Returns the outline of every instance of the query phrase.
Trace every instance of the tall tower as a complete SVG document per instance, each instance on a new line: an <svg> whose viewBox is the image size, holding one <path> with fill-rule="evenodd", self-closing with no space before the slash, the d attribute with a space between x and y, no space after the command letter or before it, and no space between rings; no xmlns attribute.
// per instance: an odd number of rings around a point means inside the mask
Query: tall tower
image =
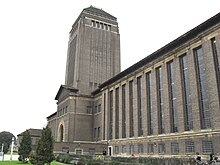
<svg viewBox="0 0 220 165"><path fill-rule="evenodd" d="M69 35L69 39L68 48L66 70L65 85L71 86L75 88L79 89L79 93L84 94L89 94L98 87L98 85L107 80L111 78L120 72L120 38L117 20L115 17L100 9L91 6L84 9L79 16L73 25Z"/></svg>

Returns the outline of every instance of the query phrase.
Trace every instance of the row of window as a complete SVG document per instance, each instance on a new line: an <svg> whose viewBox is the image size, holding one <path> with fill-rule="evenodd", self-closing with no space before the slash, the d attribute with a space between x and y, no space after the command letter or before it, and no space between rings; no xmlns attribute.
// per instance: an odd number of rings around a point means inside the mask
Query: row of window
<svg viewBox="0 0 220 165"><path fill-rule="evenodd" d="M146 152L150 154L156 153L156 152L160 154L166 154L166 147L165 143L148 143L146 146L146 151L144 150L145 145L141 144L136 145L138 146L133 145L129 145L129 150L127 150L126 145L122 145L120 150L119 146L115 146L115 154L124 153L130 152L129 153L129 154L133 154L135 153L142 154ZM201 151L204 153L212 153L213 151L213 145L212 141L202 141ZM190 154L195 153L195 145L193 141L186 141L185 144L185 153L188 154L186 153ZM178 142L171 142L170 145L170 150L171 154L179 154L180 151L179 144ZM136 150L135 152L135 147L137 147Z"/></svg>
<svg viewBox="0 0 220 165"><path fill-rule="evenodd" d="M100 137L100 132L101 130L99 126L98 128L94 128L94 139L97 139L97 141Z"/></svg>
<svg viewBox="0 0 220 165"><path fill-rule="evenodd" d="M93 106L87 106L87 108L86 113L90 114L94 113L94 114L102 112L101 111L101 104L96 105L94 107L94 111L92 107Z"/></svg>
<svg viewBox="0 0 220 165"><path fill-rule="evenodd" d="M96 28L105 30L110 31L111 29L111 25L110 25L100 22L92 20L92 27L95 27Z"/></svg>
<svg viewBox="0 0 220 165"><path fill-rule="evenodd" d="M59 117L67 113L67 106L63 108L58 110L57 113L58 118Z"/></svg>
<svg viewBox="0 0 220 165"><path fill-rule="evenodd" d="M160 134L165 133L165 125L164 102L165 99L169 99L169 104L170 112L169 110L170 124L170 132L178 132L179 123L176 93L176 77L175 75L176 71L174 66L175 64L173 60L166 64L166 71L168 79L168 86L169 92L168 98L164 98L164 91L163 86L164 80L164 72L161 66L155 69L156 83L152 82L152 78L153 74L151 71L141 76L137 77L137 79L129 81L128 86L128 92L126 88L127 83L122 85L121 100L121 107L119 107L119 87L114 90L109 92L108 96L109 123L108 137L112 140L113 134L113 111L115 111L115 132L114 132L116 140L119 136L119 124L118 120L119 116L119 113L122 113L122 138L130 137L134 137L134 107L133 103L134 97L134 87L136 88L137 94L135 95L137 100L137 110L138 136L143 136L144 131L142 126L145 124L147 125L147 134L150 135L154 134L154 132ZM200 113L201 129L211 128L211 120L209 103L208 92L207 75L205 65L204 55L203 50L201 45L193 50L193 56L195 64L195 68L197 85L197 89L199 96L198 100L200 108ZM184 125L185 131L193 130L193 122L192 107L191 92L190 90L191 86L189 68L189 56L185 53L179 57L181 82L182 90L182 98L184 114ZM211 45L213 57L216 73L217 85L220 81L220 68L218 58L215 37L211 41ZM156 94L157 100L157 112L154 111L152 107L152 84L156 84L156 88L157 92ZM153 125L155 118L153 115L157 115L158 127L157 132L154 125ZM146 98L146 111L142 105L142 97ZM147 113L147 122L148 123L143 123L143 117L145 114L145 110ZM126 124L129 124L129 135L126 135ZM146 93L142 93L143 85L145 85ZM126 113L129 113L129 121L126 121ZM145 79L146 84L142 84L142 79ZM128 97L129 104L126 104L126 97ZM113 103L113 99L115 99L115 106ZM134 81L136 81L136 86L134 85ZM216 87L220 90L219 86ZM115 93L113 96L113 91Z"/></svg>

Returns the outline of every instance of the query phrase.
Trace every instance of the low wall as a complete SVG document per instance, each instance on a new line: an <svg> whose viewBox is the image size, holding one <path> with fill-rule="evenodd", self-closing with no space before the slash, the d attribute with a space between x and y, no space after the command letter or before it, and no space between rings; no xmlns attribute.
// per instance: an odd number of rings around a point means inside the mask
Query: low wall
<svg viewBox="0 0 220 165"><path fill-rule="evenodd" d="M143 157L128 157L130 158L126 157L112 157L111 160L113 161L117 161L125 163L138 163L142 164L149 163L155 165L195 165L195 160L192 158L159 158Z"/></svg>

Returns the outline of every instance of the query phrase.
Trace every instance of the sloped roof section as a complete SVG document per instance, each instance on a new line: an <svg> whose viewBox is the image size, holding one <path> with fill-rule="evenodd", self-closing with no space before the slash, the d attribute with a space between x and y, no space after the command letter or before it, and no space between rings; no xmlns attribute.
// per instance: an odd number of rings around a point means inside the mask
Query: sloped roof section
<svg viewBox="0 0 220 165"><path fill-rule="evenodd" d="M100 89L105 87L115 82L123 77L128 75L129 74L142 67L148 63L151 62L157 58L176 48L182 44L186 43L187 42L195 37L204 31L220 23L220 13L217 14L201 24L197 26L191 30L184 34L179 37L166 45L148 56L141 60L125 70L121 72L115 76L101 84L99 87L99 89L92 92L93 96L94 95L100 92Z"/></svg>
<svg viewBox="0 0 220 165"><path fill-rule="evenodd" d="M30 134L31 136L35 136L40 137L41 135L42 129L33 129L31 128L27 130ZM16 136L22 136L22 135L25 131L21 133Z"/></svg>
<svg viewBox="0 0 220 165"><path fill-rule="evenodd" d="M61 85L57 94L55 98L55 100L58 100L60 95L64 89L69 90L71 92L78 92L78 89L75 88L71 86L65 85Z"/></svg>
<svg viewBox="0 0 220 165"><path fill-rule="evenodd" d="M86 12L91 14L98 15L111 19L116 21L117 19L117 18L108 13L101 9L95 8L97 7L90 6L90 7L83 9L84 10L81 12Z"/></svg>

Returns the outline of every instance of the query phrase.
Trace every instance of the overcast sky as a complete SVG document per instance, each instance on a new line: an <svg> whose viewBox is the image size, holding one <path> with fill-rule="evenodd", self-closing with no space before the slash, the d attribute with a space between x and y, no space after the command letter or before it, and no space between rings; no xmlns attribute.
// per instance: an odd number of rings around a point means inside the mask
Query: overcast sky
<svg viewBox="0 0 220 165"><path fill-rule="evenodd" d="M100 8L118 18L119 27L121 46L121 53L122 71L140 60L193 28L218 13L220 8L220 0L169 0L132 0L128 1L122 0L59 0L0 0L0 131L8 131L16 135L30 128L41 128L46 125L46 117L56 111L56 102L54 99L61 84L64 84L68 41L68 36L72 25L83 9L91 5Z"/></svg>

